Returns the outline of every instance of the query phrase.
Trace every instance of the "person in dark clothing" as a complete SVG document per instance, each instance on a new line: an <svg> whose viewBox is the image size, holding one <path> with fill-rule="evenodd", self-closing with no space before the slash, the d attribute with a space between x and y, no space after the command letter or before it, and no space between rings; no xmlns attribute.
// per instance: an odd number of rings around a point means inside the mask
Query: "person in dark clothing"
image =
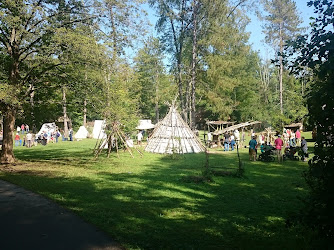
<svg viewBox="0 0 334 250"><path fill-rule="evenodd" d="M257 142L255 138L256 137L252 137L252 138L249 143L249 160L252 161L256 161L256 154Z"/></svg>
<svg viewBox="0 0 334 250"><path fill-rule="evenodd" d="M305 137L301 137L301 145L302 155L302 159L303 161L307 161L308 154L307 151L308 151L307 142L305 139Z"/></svg>

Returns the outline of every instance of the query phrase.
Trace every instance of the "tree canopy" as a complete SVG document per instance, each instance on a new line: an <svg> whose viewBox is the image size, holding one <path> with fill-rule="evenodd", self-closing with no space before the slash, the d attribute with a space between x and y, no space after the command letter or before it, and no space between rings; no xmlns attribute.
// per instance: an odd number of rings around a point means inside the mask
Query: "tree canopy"
<svg viewBox="0 0 334 250"><path fill-rule="evenodd" d="M148 20L146 18L144 1L112 1L50 0L6 1L0 2L0 55L1 59L0 70L0 111L4 116L4 146L1 153L1 162L14 162L12 137L15 124L28 123L37 127L46 122L60 120L64 120L64 130L86 124L87 120L100 119L118 120L129 131L134 128L139 118L159 121L166 112L168 106L176 97L183 116L192 128L201 128L205 119L215 120L219 119L237 122L252 120L259 120L272 127L278 128L284 123L303 120L307 112L306 100L303 96L307 84L298 74L290 75L271 62L264 62L256 51L252 51L246 27L249 22L248 10L253 1L241 0L234 1L202 0L170 0L148 1L158 17L156 25L157 37L147 33ZM279 5L290 11L285 17L286 22L283 39L287 39L298 27L299 20L295 15L294 1L284 1L275 1L275 6L266 11L280 14ZM275 40L276 20L268 20L268 27L264 27L266 34ZM284 86L284 113L280 113L280 80ZM265 1L267 9L272 1Z"/></svg>

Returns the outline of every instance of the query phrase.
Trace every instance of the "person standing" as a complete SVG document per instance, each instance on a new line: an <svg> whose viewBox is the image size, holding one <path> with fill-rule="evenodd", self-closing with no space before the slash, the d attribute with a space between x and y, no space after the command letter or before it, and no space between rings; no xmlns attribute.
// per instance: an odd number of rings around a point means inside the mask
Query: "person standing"
<svg viewBox="0 0 334 250"><path fill-rule="evenodd" d="M60 130L57 130L55 135L56 141L57 144L58 142L58 140L61 135L59 131Z"/></svg>
<svg viewBox="0 0 334 250"><path fill-rule="evenodd" d="M239 146L240 142L240 134L238 130L237 129L234 131L234 135L235 139L237 145Z"/></svg>
<svg viewBox="0 0 334 250"><path fill-rule="evenodd" d="M70 141L73 141L73 131L72 127L69 131L69 135Z"/></svg>
<svg viewBox="0 0 334 250"><path fill-rule="evenodd" d="M21 134L24 134L25 130L25 125L23 123L21 126Z"/></svg>
<svg viewBox="0 0 334 250"><path fill-rule="evenodd" d="M249 143L249 160L252 161L256 161L256 152L257 142L255 138L256 137L252 137L252 138Z"/></svg>
<svg viewBox="0 0 334 250"><path fill-rule="evenodd" d="M259 138L259 143L260 145L264 144L264 136L261 132L258 138Z"/></svg>
<svg viewBox="0 0 334 250"><path fill-rule="evenodd" d="M305 137L301 137L301 145L302 155L302 159L303 161L307 161L308 154L307 151L308 151L307 142L305 139Z"/></svg>
<svg viewBox="0 0 334 250"><path fill-rule="evenodd" d="M230 136L228 133L225 133L224 136L224 151L229 151Z"/></svg>
<svg viewBox="0 0 334 250"><path fill-rule="evenodd" d="M301 141L301 134L298 128L295 134L296 140L297 145L300 145Z"/></svg>
<svg viewBox="0 0 334 250"><path fill-rule="evenodd" d="M29 126L30 125L26 124L25 127L26 132L28 133L29 131Z"/></svg>
<svg viewBox="0 0 334 250"><path fill-rule="evenodd" d="M230 136L230 140L231 150L232 152L234 150L235 142L235 138L233 134Z"/></svg>
<svg viewBox="0 0 334 250"><path fill-rule="evenodd" d="M210 147L212 140L212 133L210 132L208 132L207 137L208 137L207 142L208 147Z"/></svg>
<svg viewBox="0 0 334 250"><path fill-rule="evenodd" d="M28 133L26 135L26 145L28 148L32 147L32 142L33 136L28 130Z"/></svg>
<svg viewBox="0 0 334 250"><path fill-rule="evenodd" d="M295 134L293 130L291 130L290 137L290 145L291 147L295 147L296 145L296 139Z"/></svg>
<svg viewBox="0 0 334 250"><path fill-rule="evenodd" d="M244 147L243 146L245 142L245 133L243 129L242 131L242 135L240 147Z"/></svg>
<svg viewBox="0 0 334 250"><path fill-rule="evenodd" d="M142 137L143 139L143 135L140 130L137 135L137 145L141 145Z"/></svg>
<svg viewBox="0 0 334 250"><path fill-rule="evenodd" d="M15 146L19 146L20 141L20 137L19 133L16 133L14 140L15 140Z"/></svg>
<svg viewBox="0 0 334 250"><path fill-rule="evenodd" d="M282 154L283 140L281 139L281 135L278 135L278 138L276 139L274 143L275 143L275 147L277 155L278 161L278 162L282 162L283 159Z"/></svg>

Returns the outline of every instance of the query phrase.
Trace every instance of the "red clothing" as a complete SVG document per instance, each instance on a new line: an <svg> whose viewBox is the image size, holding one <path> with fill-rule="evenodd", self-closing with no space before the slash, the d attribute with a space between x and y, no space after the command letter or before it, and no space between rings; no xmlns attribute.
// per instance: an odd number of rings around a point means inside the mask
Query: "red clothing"
<svg viewBox="0 0 334 250"><path fill-rule="evenodd" d="M20 140L20 136L19 135L15 135L15 140Z"/></svg>
<svg viewBox="0 0 334 250"><path fill-rule="evenodd" d="M301 138L301 134L299 130L297 130L295 134L297 139L300 139Z"/></svg>
<svg viewBox="0 0 334 250"><path fill-rule="evenodd" d="M275 148L281 150L281 149L283 145L283 140L281 138L277 138L275 141Z"/></svg>

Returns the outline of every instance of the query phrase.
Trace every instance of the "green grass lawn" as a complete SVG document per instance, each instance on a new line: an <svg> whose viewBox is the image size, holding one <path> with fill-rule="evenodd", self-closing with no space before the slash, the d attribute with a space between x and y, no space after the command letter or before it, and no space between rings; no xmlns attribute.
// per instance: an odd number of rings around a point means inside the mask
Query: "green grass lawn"
<svg viewBox="0 0 334 250"><path fill-rule="evenodd" d="M169 156L144 153L143 157L134 151L135 159L126 152L121 152L118 159L114 153L108 160L104 155L94 161L93 151L96 141L88 139L77 142L64 142L31 148L19 147L15 148L15 154L18 160L18 164L0 172L0 178L14 183L41 194L72 210L87 221L94 224L129 249L309 249L311 233L301 228L286 228L285 221L289 215L302 209L302 202L298 199L308 193L301 173L308 167L306 162L287 161L282 164L276 163L248 162L248 149L241 149L241 155L245 168L245 178L215 177L213 182L199 183L189 183L182 181L182 177L192 175L201 175L205 162L205 154L191 154L173 158ZM238 168L237 152L224 152L219 149L210 152L210 167L215 169ZM308 139L311 134L306 133Z"/></svg>

